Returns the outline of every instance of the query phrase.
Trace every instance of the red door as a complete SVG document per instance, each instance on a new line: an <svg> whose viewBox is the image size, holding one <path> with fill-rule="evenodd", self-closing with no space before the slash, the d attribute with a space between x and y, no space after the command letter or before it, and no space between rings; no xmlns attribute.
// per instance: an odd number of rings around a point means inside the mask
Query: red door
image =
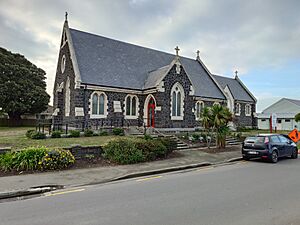
<svg viewBox="0 0 300 225"><path fill-rule="evenodd" d="M155 125L155 103L153 98L152 97L149 101L148 106L148 122L147 126L150 127L154 127Z"/></svg>

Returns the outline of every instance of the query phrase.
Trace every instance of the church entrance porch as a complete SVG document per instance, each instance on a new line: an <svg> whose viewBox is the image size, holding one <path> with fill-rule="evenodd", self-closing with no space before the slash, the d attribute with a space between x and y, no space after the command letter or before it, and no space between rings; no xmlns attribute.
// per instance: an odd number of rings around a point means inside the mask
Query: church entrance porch
<svg viewBox="0 0 300 225"><path fill-rule="evenodd" d="M148 108L147 112L148 112L147 118L148 118L147 122L147 126L150 127L155 127L155 103L153 98L151 97L148 104Z"/></svg>
<svg viewBox="0 0 300 225"><path fill-rule="evenodd" d="M156 109L156 101L153 95L149 94L145 100L144 105L144 124L148 127L155 127L155 123Z"/></svg>

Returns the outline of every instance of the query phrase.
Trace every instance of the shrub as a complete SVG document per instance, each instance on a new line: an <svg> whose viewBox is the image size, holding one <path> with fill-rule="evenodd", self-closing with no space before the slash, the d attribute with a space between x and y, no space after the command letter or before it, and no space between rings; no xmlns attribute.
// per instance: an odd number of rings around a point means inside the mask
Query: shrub
<svg viewBox="0 0 300 225"><path fill-rule="evenodd" d="M115 135L124 136L124 129L120 128L113 128L112 133Z"/></svg>
<svg viewBox="0 0 300 225"><path fill-rule="evenodd" d="M68 151L62 150L51 150L45 147L30 147L17 152L10 152L0 156L0 170L7 171L15 170L18 171L22 171L45 170L50 170L61 169L66 168L71 165L75 162L74 156Z"/></svg>
<svg viewBox="0 0 300 225"><path fill-rule="evenodd" d="M75 160L74 156L72 155L70 151L64 150L54 149L56 150L48 150L46 154L39 163L43 170L51 170L64 169L68 167L73 164L74 164Z"/></svg>
<svg viewBox="0 0 300 225"><path fill-rule="evenodd" d="M192 137L194 141L198 141L200 137L201 136L197 133L193 133L192 136Z"/></svg>
<svg viewBox="0 0 300 225"><path fill-rule="evenodd" d="M147 134L145 134L144 137L145 140L152 140L153 138L151 135Z"/></svg>
<svg viewBox="0 0 300 225"><path fill-rule="evenodd" d="M106 131L101 131L99 134L99 136L108 136L108 132Z"/></svg>
<svg viewBox="0 0 300 225"><path fill-rule="evenodd" d="M166 157L167 153L167 149L165 145L159 140L144 140L142 139L136 142L137 149L143 150L142 151L146 161L154 160L158 158L161 158Z"/></svg>
<svg viewBox="0 0 300 225"><path fill-rule="evenodd" d="M145 157L143 154L142 150L137 148L134 139L128 139L123 138L115 140L109 142L104 148L104 157L114 162L116 162L122 164L131 164L145 161Z"/></svg>
<svg viewBox="0 0 300 225"><path fill-rule="evenodd" d="M51 138L61 138L61 136L62 132L58 130L54 131L53 131L51 135Z"/></svg>
<svg viewBox="0 0 300 225"><path fill-rule="evenodd" d="M35 131L31 133L31 139L45 139L46 138L46 134L45 134L41 132L39 132Z"/></svg>
<svg viewBox="0 0 300 225"><path fill-rule="evenodd" d="M92 137L94 133L93 130L87 129L84 131L84 136L87 137Z"/></svg>
<svg viewBox="0 0 300 225"><path fill-rule="evenodd" d="M164 137L166 138L161 138L157 139L167 148L167 154L171 153L173 151L177 148L177 143L174 139L168 138Z"/></svg>
<svg viewBox="0 0 300 225"><path fill-rule="evenodd" d="M37 132L34 130L27 130L26 135L26 137L31 138L32 133Z"/></svg>
<svg viewBox="0 0 300 225"><path fill-rule="evenodd" d="M104 157L114 162L122 164L129 164L147 161L165 157L176 148L176 142L173 140L165 138L145 140L145 139L122 138L110 141L104 148Z"/></svg>
<svg viewBox="0 0 300 225"><path fill-rule="evenodd" d="M74 137L72 138L79 137L80 137L80 131L76 130L70 130L69 132L69 136L67 137Z"/></svg>

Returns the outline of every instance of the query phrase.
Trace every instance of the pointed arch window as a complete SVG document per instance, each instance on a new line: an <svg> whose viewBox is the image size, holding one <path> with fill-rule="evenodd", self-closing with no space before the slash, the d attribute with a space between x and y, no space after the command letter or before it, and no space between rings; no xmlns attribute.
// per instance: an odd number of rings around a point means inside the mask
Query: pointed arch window
<svg viewBox="0 0 300 225"><path fill-rule="evenodd" d="M138 97L134 95L127 95L125 99L125 118L130 119L136 119L138 116L138 111L137 113L138 105Z"/></svg>
<svg viewBox="0 0 300 225"><path fill-rule="evenodd" d="M105 106L104 108L105 101L105 97L103 93L101 95L100 93L99 102L99 113L100 115L104 115L104 110Z"/></svg>
<svg viewBox="0 0 300 225"><path fill-rule="evenodd" d="M247 116L251 116L251 105L250 104L246 104L245 107L245 115Z"/></svg>
<svg viewBox="0 0 300 225"><path fill-rule="evenodd" d="M97 115L98 113L98 95L99 94L95 93L92 98L92 114Z"/></svg>
<svg viewBox="0 0 300 225"><path fill-rule="evenodd" d="M174 120L183 120L184 106L184 91L182 86L178 83L176 83L171 90L171 119Z"/></svg>
<svg viewBox="0 0 300 225"><path fill-rule="evenodd" d="M90 101L91 102L90 117L93 118L106 118L108 113L107 110L107 97L105 93L101 92L98 92L96 91L92 93Z"/></svg>
<svg viewBox="0 0 300 225"><path fill-rule="evenodd" d="M240 116L241 112L241 107L240 103L236 103L235 110L235 114L238 116Z"/></svg>
<svg viewBox="0 0 300 225"><path fill-rule="evenodd" d="M202 101L197 101L196 105L195 109L196 107L195 116L196 114L196 119L199 120L201 116L201 113L204 107L204 102Z"/></svg>
<svg viewBox="0 0 300 225"><path fill-rule="evenodd" d="M70 93L71 95L70 91L71 93L70 86L70 80L68 76L67 79L65 89L65 116L69 116L70 114Z"/></svg>

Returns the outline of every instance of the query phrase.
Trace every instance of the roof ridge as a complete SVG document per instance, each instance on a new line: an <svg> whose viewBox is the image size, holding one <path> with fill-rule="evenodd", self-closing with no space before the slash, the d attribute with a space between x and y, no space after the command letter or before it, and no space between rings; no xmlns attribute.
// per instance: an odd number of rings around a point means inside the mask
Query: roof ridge
<svg viewBox="0 0 300 225"><path fill-rule="evenodd" d="M228 79L235 80L235 78L228 77L223 75L216 74L212 74L213 76L218 77L224 78Z"/></svg>
<svg viewBox="0 0 300 225"><path fill-rule="evenodd" d="M104 36L103 36L96 34L85 31L80 30L72 28L68 28L71 30L75 30L74 31L83 33L94 36L102 38L113 41L120 42L124 44L126 44L133 45L133 46L145 49L147 49L158 52L170 55L175 57L177 55L167 52L152 48L143 46L136 44L120 40ZM178 57L188 59L188 60L192 60L196 61L196 59L190 58L186 56L181 56L181 55Z"/></svg>

